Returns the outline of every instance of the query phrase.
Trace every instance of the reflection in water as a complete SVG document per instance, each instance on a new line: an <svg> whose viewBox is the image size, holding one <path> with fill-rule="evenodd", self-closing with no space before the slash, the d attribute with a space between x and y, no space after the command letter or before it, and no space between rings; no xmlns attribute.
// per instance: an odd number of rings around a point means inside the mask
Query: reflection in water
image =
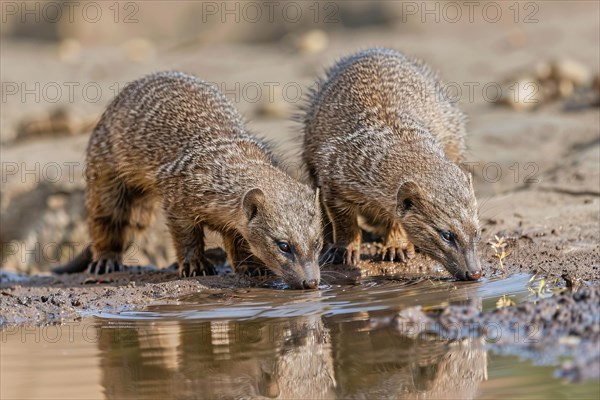
<svg viewBox="0 0 600 400"><path fill-rule="evenodd" d="M455 343L403 338L387 330L371 332L362 329L361 321L338 323L319 316L288 319L262 319L236 322L228 321L181 321L177 325L161 324L147 327L135 326L103 329L100 343L103 384L108 398L158 398L172 396L183 398L266 398L291 399L376 398L472 398L486 375L486 353L480 346L470 340Z"/></svg>
<svg viewBox="0 0 600 400"><path fill-rule="evenodd" d="M204 398L242 398L251 397L321 399L334 398L336 386L327 332L318 316L281 321L272 320L250 321L244 323L221 321L186 323L165 327L104 329L100 348L102 355L103 384L108 398L159 398L165 396ZM171 338L171 342L165 342L164 338Z"/></svg>
<svg viewBox="0 0 600 400"><path fill-rule="evenodd" d="M389 330L383 330L371 332L354 332L346 326L341 333L334 350L336 361L336 375L339 381L338 394L340 398L382 398L386 399L405 398L473 398L481 381L487 377L486 353L478 340L471 339L455 342L423 338L413 339L397 335Z"/></svg>
<svg viewBox="0 0 600 400"><path fill-rule="evenodd" d="M397 329L372 330L372 320L385 320L401 310L417 305L434 308L448 304L467 303L493 308L498 297L507 294L526 297L528 276L514 276L504 280L473 283L437 282L404 283L385 281L370 281L358 286L340 286L313 292L301 292L254 289L198 293L173 305L158 305L139 312L100 315L104 318L86 318L76 323L51 327L5 329L1 331L0 350L0 398L25 398L98 399L103 392L106 398L116 399L203 398L217 399L248 398L277 399L470 398L477 396L487 398L526 397L532 393L541 398L555 397L558 392L569 398L597 398L597 382L585 385L562 385L559 379L552 379L553 367L542 367L497 355L488 372L487 355L479 339L443 340L425 336L400 336Z"/></svg>
<svg viewBox="0 0 600 400"><path fill-rule="evenodd" d="M480 383L486 377L486 354L476 341L453 342L402 337L387 329L372 331L366 329L369 317L378 314L388 315L417 301L434 306L441 303L475 301L481 304L476 285L437 284L425 283L415 286L385 282L361 287L344 287L316 292L301 292L258 290L217 295L204 294L183 299L183 306L160 306L135 315L138 319L102 320L101 361L103 384L109 398L143 398L169 396L188 398L268 398L291 399L448 397L473 397ZM159 319L149 323L145 318Z"/></svg>

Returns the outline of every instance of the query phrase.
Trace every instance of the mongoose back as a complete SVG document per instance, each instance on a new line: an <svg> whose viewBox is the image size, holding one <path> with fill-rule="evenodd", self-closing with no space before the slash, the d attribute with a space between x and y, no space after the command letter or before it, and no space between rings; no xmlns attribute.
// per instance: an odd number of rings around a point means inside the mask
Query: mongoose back
<svg viewBox="0 0 600 400"><path fill-rule="evenodd" d="M151 221L157 201L161 201L176 251L180 274L184 276L215 273L214 269L204 254L204 227L222 233L226 253L234 270L244 267L266 267L295 288L317 288L320 278L318 257L322 244L321 212L317 194L307 185L299 183L277 168L267 146L248 133L235 107L213 86L194 77L177 72L163 72L147 76L127 85L105 111L91 136L87 150L88 180L86 195L89 229L92 241L89 271L94 272L108 272L122 268L122 254L135 231L142 231Z"/></svg>
<svg viewBox="0 0 600 400"><path fill-rule="evenodd" d="M470 178L458 167L464 153L465 118L455 105L444 98L436 75L424 64L407 58L400 52L389 49L368 49L342 59L331 68L312 94L303 116L304 132L303 156L314 184L321 189L322 201L333 228L333 246L330 255L334 262L355 264L360 256L361 233L357 220L358 215L365 218L368 224L378 227L384 238L384 258L403 261L414 255L415 247L444 265L451 274L460 279L479 279L481 271L476 248L480 233L476 202Z"/></svg>

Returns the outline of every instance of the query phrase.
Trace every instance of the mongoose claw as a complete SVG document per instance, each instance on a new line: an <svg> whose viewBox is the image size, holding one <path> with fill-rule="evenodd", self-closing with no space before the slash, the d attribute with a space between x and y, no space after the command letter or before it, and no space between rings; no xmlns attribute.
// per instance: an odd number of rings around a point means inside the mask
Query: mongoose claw
<svg viewBox="0 0 600 400"><path fill-rule="evenodd" d="M330 263L335 264L356 265L360 259L360 251L352 247L354 246L342 247L337 247L335 246L330 249L328 253L325 257Z"/></svg>
<svg viewBox="0 0 600 400"><path fill-rule="evenodd" d="M246 275L253 277L265 277L272 274L273 273L269 270L264 268L246 268Z"/></svg>
<svg viewBox="0 0 600 400"><path fill-rule="evenodd" d="M350 265L357 265L360 259L360 251L358 250L351 249L347 249L346 253L346 257L345 264Z"/></svg>
<svg viewBox="0 0 600 400"><path fill-rule="evenodd" d="M190 277L199 276L216 275L217 273L216 269L212 263L206 259L194 261L185 261L181 266L180 264L179 273L180 277Z"/></svg>
<svg viewBox="0 0 600 400"><path fill-rule="evenodd" d="M87 272L91 274L106 274L114 272L123 271L125 266L119 261L115 259L111 258L101 258L91 262L88 266Z"/></svg>
<svg viewBox="0 0 600 400"><path fill-rule="evenodd" d="M384 246L382 250L382 260L386 261L395 262L393 261L405 262L415 256L415 249L413 244L408 239L406 233L400 224L396 223L387 232Z"/></svg>
<svg viewBox="0 0 600 400"><path fill-rule="evenodd" d="M396 244L395 246L387 247L383 249L383 261L388 261L392 262L397 261L402 262L406 262L410 259L414 258L415 254L415 250L413 245L409 242L405 242L401 244Z"/></svg>

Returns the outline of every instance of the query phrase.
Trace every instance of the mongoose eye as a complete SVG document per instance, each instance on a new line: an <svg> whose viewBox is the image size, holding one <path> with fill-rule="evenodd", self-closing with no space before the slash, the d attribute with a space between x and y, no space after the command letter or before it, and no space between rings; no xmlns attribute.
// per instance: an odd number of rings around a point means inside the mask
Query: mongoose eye
<svg viewBox="0 0 600 400"><path fill-rule="evenodd" d="M290 244L284 241L278 241L276 243L280 251L286 254L291 254L292 252L292 250Z"/></svg>
<svg viewBox="0 0 600 400"><path fill-rule="evenodd" d="M449 243L454 243L454 236L451 232L447 231L443 231L441 234L443 240Z"/></svg>

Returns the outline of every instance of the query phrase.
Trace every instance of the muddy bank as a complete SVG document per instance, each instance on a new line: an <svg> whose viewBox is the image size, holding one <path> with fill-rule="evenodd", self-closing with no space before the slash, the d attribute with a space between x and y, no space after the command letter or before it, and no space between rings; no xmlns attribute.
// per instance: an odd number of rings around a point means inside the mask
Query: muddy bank
<svg viewBox="0 0 600 400"><path fill-rule="evenodd" d="M62 323L79 320L83 316L95 313L131 310L143 307L157 301L165 303L176 302L179 296L217 288L250 287L260 285L263 278L252 278L238 275L216 276L212 277L179 279L176 271L167 269L159 270L148 268L128 268L126 272L120 272L99 276L95 276L84 273L69 275L23 276L19 277L4 275L1 287L2 304L0 308L0 326L31 325L36 326Z"/></svg>
<svg viewBox="0 0 600 400"><path fill-rule="evenodd" d="M287 288L283 282L272 276L252 276L233 274L226 263L217 264L218 276L179 278L175 266L159 269L153 266L143 267L127 267L126 271L102 275L93 275L86 273L42 275L31 276L2 272L0 287L2 298L0 309L0 326L58 324L75 320L85 314L139 309L158 301L162 303L176 302L178 297L197 292L240 288L269 287L275 290ZM407 266L399 263L383 262L375 262L367 259L363 260L358 268L349 269L343 266L325 266L322 272L322 285L353 285L360 284L360 278L383 275L405 279L443 279L448 277L447 273L438 265L419 255ZM377 244L364 244L365 253L375 248ZM222 251L214 250L215 257L223 261ZM366 253L364 258L370 258Z"/></svg>
<svg viewBox="0 0 600 400"><path fill-rule="evenodd" d="M527 302L516 306L499 308L493 311L481 312L476 305L452 306L432 311L416 307L404 309L394 317L383 319L374 319L370 321L370 329L390 328L399 335L427 340L431 336L453 341L460 340L470 337L482 337L491 349L502 354L512 354L531 359L540 364L558 364L561 359L568 358L567 362L562 360L557 376L572 382L600 378L600 315L599 311L600 297L600 286L586 286L575 292L571 291L535 302Z"/></svg>
<svg viewBox="0 0 600 400"><path fill-rule="evenodd" d="M162 304L175 303L178 298L193 293L209 291L217 295L228 289L240 289L267 287L276 290L286 289L286 285L274 276L250 276L232 273L226 263L217 264L218 276L179 278L174 266L160 269L154 266L138 267L127 267L126 271L102 275L92 275L87 273L40 275L32 276L2 272L0 287L2 302L0 306L0 326L6 327L19 325L34 326L65 323L95 313L140 309L158 302ZM380 242L363 243L362 259L358 267L352 268L340 265L325 265L322 270L322 287L333 285L361 285L363 281L375 277L400 281L445 280L452 279L442 266L420 254L406 264L378 261L376 255ZM538 267L528 268L524 265L506 263L504 276L525 272L552 280L554 287L577 286L595 283L599 279L593 265L588 268L575 267L556 270L556 274L548 274ZM503 275L493 257L483 263L485 279ZM223 261L222 250L215 250L216 257ZM582 280L581 276L592 279Z"/></svg>

